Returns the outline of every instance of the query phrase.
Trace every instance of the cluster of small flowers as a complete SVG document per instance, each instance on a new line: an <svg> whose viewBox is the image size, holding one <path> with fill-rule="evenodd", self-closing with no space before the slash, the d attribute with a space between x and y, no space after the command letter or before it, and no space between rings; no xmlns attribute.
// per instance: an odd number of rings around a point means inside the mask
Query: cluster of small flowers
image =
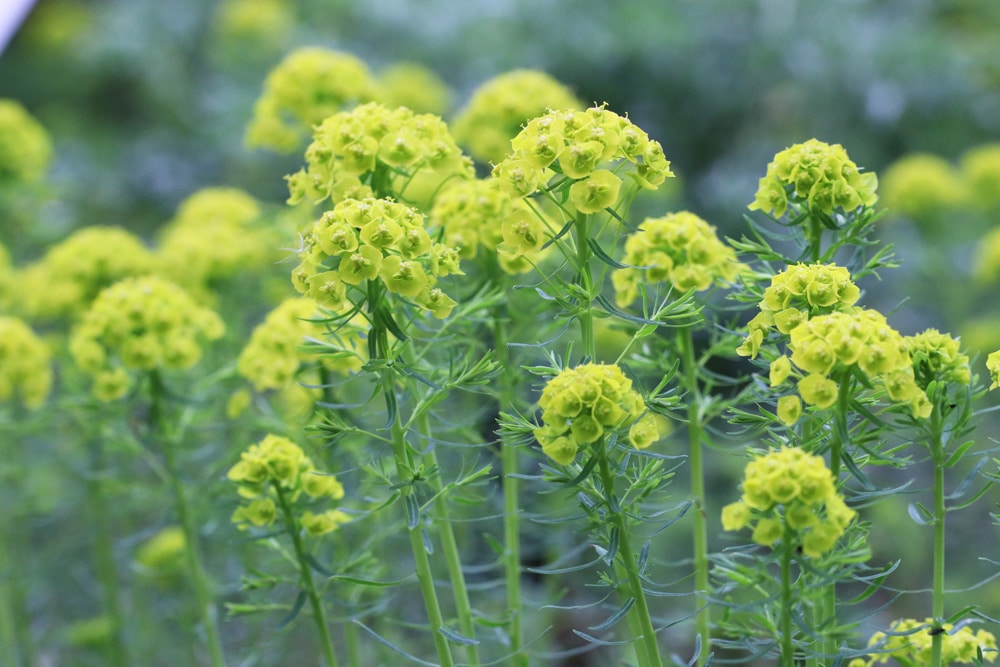
<svg viewBox="0 0 1000 667"><path fill-rule="evenodd" d="M0 99L0 185L34 182L41 180L48 170L52 157L52 147L47 131L18 102L8 99Z"/></svg>
<svg viewBox="0 0 1000 667"><path fill-rule="evenodd" d="M883 203L893 216L901 216L920 221L964 205L969 195L968 189L960 174L946 159L927 153L912 153L898 160L886 169L880 183Z"/></svg>
<svg viewBox="0 0 1000 667"><path fill-rule="evenodd" d="M155 270L155 257L139 238L126 230L115 227L93 226L80 229L49 249L41 259L23 269L18 276L22 287L14 297L16 307L32 319L52 320L57 319L73 319L88 308L100 291L126 277L146 275Z"/></svg>
<svg viewBox="0 0 1000 667"><path fill-rule="evenodd" d="M457 115L453 124L454 135L461 145L467 148L470 154L479 161L494 164L503 160L510 153L511 141L527 121L543 114L549 109L576 109L584 106L568 88L546 73L533 70L514 70L500 75L482 84L472 95L468 103Z"/></svg>
<svg viewBox="0 0 1000 667"><path fill-rule="evenodd" d="M164 276L195 292L212 286L215 282L279 259L275 250L279 242L268 229L252 224L260 219L260 207L255 199L243 191L233 188L206 188L195 193L182 202L174 219L164 228L157 254Z"/></svg>
<svg viewBox="0 0 1000 667"><path fill-rule="evenodd" d="M510 275L529 271L548 251L541 248L544 240L544 228L540 220L519 200L512 200L496 179L455 180L437 196L428 217L431 226L443 229L446 242L457 249L462 259L474 259L480 246L490 252L495 252L500 267Z"/></svg>
<svg viewBox="0 0 1000 667"><path fill-rule="evenodd" d="M181 526L171 525L162 529L140 545L136 551L135 560L139 573L151 578L158 583L165 585L175 580L176 576L180 574L184 565L184 557L187 546L187 541Z"/></svg>
<svg viewBox="0 0 1000 667"><path fill-rule="evenodd" d="M450 108L451 92L445 83L433 71L422 65L411 62L400 62L380 71L378 75L379 92L378 100L389 107L407 107L415 112L442 115Z"/></svg>
<svg viewBox="0 0 1000 667"><path fill-rule="evenodd" d="M345 493L343 487L334 475L319 472L311 460L300 447L287 438L268 434L259 443L252 445L241 454L240 460L228 472L228 478L237 484L240 497L247 502L236 509L231 519L242 531L250 526L270 526L277 516L278 506L275 501L281 494L288 503L297 503L303 492L311 500L325 499L341 500ZM318 536L334 531L341 525L350 521L350 517L339 509L329 509L319 514L306 510L298 519L301 526L309 535Z"/></svg>
<svg viewBox="0 0 1000 667"><path fill-rule="evenodd" d="M611 274L618 306L625 308L637 297L639 284L666 282L683 291L694 289L699 291L707 289L714 284L734 280L741 269L734 250L719 240L714 227L696 215L685 211L643 221L638 231L627 238L622 262L631 267L616 270Z"/></svg>
<svg viewBox="0 0 1000 667"><path fill-rule="evenodd" d="M526 197L536 192L558 172L571 180L568 205L582 213L595 213L617 203L622 181L616 173L600 166L618 167L617 162L635 166L628 174L645 188L654 189L673 174L660 144L626 118L602 107L595 107L582 111L551 111L528 122L524 128L512 141L513 153L494 167L492 174L513 198Z"/></svg>
<svg viewBox="0 0 1000 667"><path fill-rule="evenodd" d="M284 0L222 0L217 6L214 23L215 35L244 58L248 48L264 51L269 54L280 48L294 28L296 20L289 3Z"/></svg>
<svg viewBox="0 0 1000 667"><path fill-rule="evenodd" d="M991 390L1000 387L1000 350L989 353L987 360L986 365L991 377L991 384L989 388Z"/></svg>
<svg viewBox="0 0 1000 667"><path fill-rule="evenodd" d="M929 329L921 333L903 339L912 360L913 373L917 385L924 390L934 381L964 385L968 385L971 379L969 357L960 351L960 341L935 329Z"/></svg>
<svg viewBox="0 0 1000 667"><path fill-rule="evenodd" d="M752 539L760 545L770 546L785 537L785 528L794 533L805 555L817 559L830 550L856 515L855 511L847 507L836 489L834 480L822 457L808 454L800 449L785 447L757 457L746 466L742 483L743 493L741 500L724 507L722 513L723 530L736 531L753 524Z"/></svg>
<svg viewBox="0 0 1000 667"><path fill-rule="evenodd" d="M363 200L348 199L341 202L315 222L311 230L304 238L300 254L301 262L292 272L293 285L301 293L307 293L321 305L335 311L342 311L350 302L346 287L359 285L366 280L381 280L388 291L410 299L439 318L447 317L455 305L454 301L435 285L437 278L451 274L462 274L458 250L448 245L434 242L424 227L424 217L413 208L389 200L368 198Z"/></svg>
<svg viewBox="0 0 1000 667"><path fill-rule="evenodd" d="M11 399L19 400L26 408L37 408L44 402L49 393L52 383L51 355L47 346L23 320L11 317L0 316L0 404Z"/></svg>
<svg viewBox="0 0 1000 667"><path fill-rule="evenodd" d="M1000 206L1000 143L993 143L979 146L969 150L962 156L961 161L962 174L967 183L974 206L981 209L990 210Z"/></svg>
<svg viewBox="0 0 1000 667"><path fill-rule="evenodd" d="M893 622L887 633L875 632L868 642L868 647L878 649L878 653L869 659L854 658L847 667L871 667L877 664L885 664L892 658L905 665L931 665L933 636L930 629L936 626L932 618L927 618L922 621L914 619L901 619ZM941 665L968 664L976 663L978 654L981 649L984 661L994 662L997 654L996 639L992 633L981 629L974 632L969 625L964 625L956 630L951 622L941 625L944 631L940 633L942 649Z"/></svg>
<svg viewBox="0 0 1000 667"><path fill-rule="evenodd" d="M876 200L877 176L873 173L862 173L839 144L830 145L814 138L777 153L767 168L766 175L760 179L754 202L748 207L752 210L760 210L777 218L782 217L790 205L804 206L810 211L831 215L836 208L850 212L861 206L872 206Z"/></svg>
<svg viewBox="0 0 1000 667"><path fill-rule="evenodd" d="M373 100L376 94L376 83L364 62L352 55L322 48L309 47L293 51L267 75L262 95L254 105L253 117L247 129L246 142L248 146L269 148L281 152L293 152L313 127L347 106Z"/></svg>
<svg viewBox="0 0 1000 667"><path fill-rule="evenodd" d="M770 364L770 384L777 387L793 373L792 364L806 374L797 381L796 390L806 403L822 408L830 407L838 398L838 384L831 376L836 370L855 366L865 373L870 381L883 385L891 402L909 404L912 417L929 417L932 407L923 389L917 384L908 345L904 337L891 327L880 312L853 307L850 311L817 316L801 323L790 332L789 348L792 352L791 360L786 356L779 357ZM779 417L787 424L794 423L802 412L793 397L785 397L785 401L779 405Z"/></svg>
<svg viewBox="0 0 1000 667"><path fill-rule="evenodd" d="M190 295L174 284L159 277L149 276L122 280L101 292L73 330L70 342L70 350L76 364L94 379L93 392L98 399L106 401L118 399L128 392L131 381L127 370L145 370L189 368L201 357L201 340L219 339L224 334L224 324L216 313L198 305Z"/></svg>
<svg viewBox="0 0 1000 667"><path fill-rule="evenodd" d="M372 196L372 188L362 183L361 177L376 171L377 165L383 165L385 177L389 178L392 191L403 195L413 174L426 169L444 180L454 177L471 178L474 174L472 163L461 151L441 118L431 114L417 114L405 107L390 109L378 103L368 103L349 111L340 112L325 119L315 130L312 141L305 153L307 167L288 177L290 196L289 203L295 204L302 200L317 201L329 198L336 202L348 197L361 198Z"/></svg>
<svg viewBox="0 0 1000 667"><path fill-rule="evenodd" d="M539 400L543 425L533 432L544 453L558 463L565 465L573 461L580 446L595 442L608 432L630 425L628 440L636 449L645 449L661 437L659 421L654 414L646 412L646 406L640 394L633 389L631 380L615 365L591 363L563 370L546 384Z"/></svg>
<svg viewBox="0 0 1000 667"><path fill-rule="evenodd" d="M755 358L764 340L772 328L776 328L779 333L786 334L810 317L840 311L852 306L860 297L860 291L851 279L850 273L846 268L830 264L796 264L773 276L769 287L765 289L759 307L760 312L748 324L748 336L737 351L741 355Z"/></svg>

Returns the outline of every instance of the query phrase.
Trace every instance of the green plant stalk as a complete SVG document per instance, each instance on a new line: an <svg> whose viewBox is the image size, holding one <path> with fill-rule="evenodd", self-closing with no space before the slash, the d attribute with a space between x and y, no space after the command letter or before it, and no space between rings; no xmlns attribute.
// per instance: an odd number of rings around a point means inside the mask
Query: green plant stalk
<svg viewBox="0 0 1000 667"><path fill-rule="evenodd" d="M935 401L931 421L931 451L934 470L933 492L934 496L934 535L933 558L932 613L935 625L944 621L945 573L945 536L946 512L944 486L944 454L942 416L939 401ZM930 667L942 667L942 651L943 633L938 632L933 635Z"/></svg>
<svg viewBox="0 0 1000 667"><path fill-rule="evenodd" d="M792 614L793 594L791 576L791 564L793 548L792 543L792 530L785 522L782 540L780 560L781 574L781 605L779 625L780 639L780 667L794 667L794 651Z"/></svg>
<svg viewBox="0 0 1000 667"><path fill-rule="evenodd" d="M696 630L702 641L702 649L697 661L698 667L704 667L707 661L711 643L711 618L707 597L709 590L709 571L707 533L707 518L702 439L704 435L699 405L700 397L697 380L697 369L694 358L694 348L691 327L683 327L678 333L678 340L681 350L684 383L689 396L688 409L689 455L691 493L695 504L693 515L693 537L696 604L700 607L696 616Z"/></svg>
<svg viewBox="0 0 1000 667"><path fill-rule="evenodd" d="M589 215L578 213L574 224L577 255L576 260L578 272L577 284L588 295L593 294L593 280L589 266L592 251L588 243L589 235ZM593 325L592 304L588 303L577 312L581 335L581 339L585 355L592 359L596 358L596 348Z"/></svg>
<svg viewBox="0 0 1000 667"><path fill-rule="evenodd" d="M110 664L116 667L125 667L130 664L126 645L123 634L125 625L118 582L118 573L113 553L112 539L107 519L107 507L105 502L103 478L105 463L104 448L99 438L95 438L90 441L91 459L91 475L87 484L87 491L94 530L94 555L98 576L103 592L105 610L110 618L112 626L112 638L108 644L107 655Z"/></svg>
<svg viewBox="0 0 1000 667"><path fill-rule="evenodd" d="M199 616L203 624L211 661L212 667L225 667L225 660L219 635L215 609L198 551L197 534L183 484L180 479L176 458L175 443L165 436L163 414L163 391L162 380L157 372L153 371L150 375L150 396L151 400L149 416L151 435L162 450L164 459L164 467L168 477L178 515L185 538L185 562L194 590Z"/></svg>
<svg viewBox="0 0 1000 667"><path fill-rule="evenodd" d="M283 516L286 531L292 540L300 572L300 581L308 597L313 613L313 617L320 639L321 648L325 664L329 667L337 667L337 661L332 640L330 634L324 606L317 590L305 549L290 505L280 485L272 480L272 485L275 490Z"/></svg>
<svg viewBox="0 0 1000 667"><path fill-rule="evenodd" d="M438 474L433 475L430 481L432 489L437 496L434 503L436 518L435 525L439 532L454 597L459 626L463 635L470 639L475 639L475 625L466 583L453 526L450 517L446 496L442 492L440 470L435 447L430 447L425 457L429 464ZM468 644L465 649L469 666L476 667L480 664L477 644ZM426 411L420 418L420 428L425 436L430 437L431 429Z"/></svg>
<svg viewBox="0 0 1000 667"><path fill-rule="evenodd" d="M521 595L520 533L519 481L516 475L519 471L518 451L515 447L501 441L502 490L504 497L504 564L507 604L510 619L508 625L512 667L528 667L528 656L523 650L523 606ZM513 404L513 389L516 369L512 367L507 342L506 316L498 306L492 314L495 353L503 371L500 380L500 408Z"/></svg>
<svg viewBox="0 0 1000 667"><path fill-rule="evenodd" d="M421 534L420 522L415 526L407 528L417 576L428 617L429 624L441 667L454 667L454 661L448 640L440 631L445 625L434 583L432 572ZM398 411L392 425L392 442L398 476L401 482L404 471L410 467L404 431ZM405 502L407 497L413 493L413 488L405 483L400 489L401 499Z"/></svg>
<svg viewBox="0 0 1000 667"><path fill-rule="evenodd" d="M597 443L599 461L598 468L612 525L619 531L618 562L625 572L631 595L636 601L629 614L634 613L635 623L641 631L637 653L640 667L662 667L662 661L646 598L637 567L637 561L633 552L627 522L623 512L612 499L615 493L614 479L606 454L603 436ZM630 627L635 627L630 621Z"/></svg>

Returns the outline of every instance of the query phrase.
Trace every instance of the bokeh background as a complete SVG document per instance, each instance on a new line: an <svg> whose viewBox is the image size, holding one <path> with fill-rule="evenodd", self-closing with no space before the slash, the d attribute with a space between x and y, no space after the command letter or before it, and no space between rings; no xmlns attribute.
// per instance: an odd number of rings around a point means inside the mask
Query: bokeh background
<svg viewBox="0 0 1000 667"><path fill-rule="evenodd" d="M746 209L769 160L778 150L812 137L843 145L856 163L882 177L886 214L881 239L895 244L902 267L865 282L865 304L881 309L905 335L931 326L962 335L982 375L984 354L1000 346L1000 300L995 295L999 273L983 268L983 239L1000 224L1000 164L995 171L995 200L987 192L975 203L942 195L923 206L906 206L914 195L929 191L904 180L894 192L885 176L901 159L927 152L958 176L967 153L1000 141L1000 4L994 0L742 0L596 2L580 0L172 0L39 0L0 55L0 98L18 99L49 131L56 154L49 178L20 224L0 226L17 264L27 264L73 230L90 225L119 225L151 238L193 191L214 185L239 187L277 208L287 195L283 176L298 169L302 158L245 148L243 134L267 72L291 49L312 44L355 54L377 72L404 61L426 65L450 87L452 100L445 118L453 117L481 82L516 67L545 70L589 102L605 102L660 141L679 178L669 205L694 211L732 237L743 233ZM998 570L977 556L995 557L997 528L990 523L991 500L954 517L950 582L956 588L973 584ZM918 589L927 570L926 529L908 520L905 496L874 509L880 526L871 537L877 556L889 561L902 545L914 545L894 586ZM721 458L713 490L727 503L739 465ZM974 596L1000 615L1000 589L988 584ZM927 615L927 599L915 593L902 601L911 616ZM984 448L996 445L989 427L979 434Z"/></svg>

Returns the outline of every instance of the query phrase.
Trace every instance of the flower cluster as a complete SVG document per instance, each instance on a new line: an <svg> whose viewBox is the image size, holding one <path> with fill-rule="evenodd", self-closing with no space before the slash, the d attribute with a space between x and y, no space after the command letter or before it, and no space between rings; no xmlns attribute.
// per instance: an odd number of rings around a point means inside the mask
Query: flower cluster
<svg viewBox="0 0 1000 667"><path fill-rule="evenodd" d="M934 381L964 385L968 385L971 379L969 357L961 352L959 340L934 329L929 329L921 333L903 338L911 358L915 380L918 386L925 390Z"/></svg>
<svg viewBox="0 0 1000 667"><path fill-rule="evenodd" d="M770 378L772 386L781 385L793 372L793 367L802 372L795 387L804 402L822 408L830 407L837 399L839 387L835 378L849 367L856 367L865 374L871 383L883 386L890 400L896 403L909 404L913 418L929 416L932 407L924 391L916 382L913 364L906 339L889 325L884 316L876 311L855 308L850 311L817 316L801 323L790 332L789 348L792 352L791 359L783 355L770 363Z"/></svg>
<svg viewBox="0 0 1000 667"><path fill-rule="evenodd" d="M736 531L752 524L753 530L752 539L759 544L769 547L784 538L786 527L802 548L802 553L811 558L819 558L831 549L857 513L847 507L842 498L837 492L834 479L821 456L808 454L797 448L785 447L757 457L746 466L742 484L743 492L741 500L724 507L722 513L723 530Z"/></svg>
<svg viewBox="0 0 1000 667"><path fill-rule="evenodd" d="M991 377L991 384L989 388L991 390L1000 387L1000 350L989 353L987 360L986 365Z"/></svg>
<svg viewBox="0 0 1000 667"><path fill-rule="evenodd" d="M631 267L614 271L611 275L619 307L626 307L637 297L639 284L667 282L682 291L707 289L716 283L734 280L741 267L733 249L720 241L713 227L695 214L685 211L658 218L647 218L640 226L640 230L629 236L625 243L625 254L622 262Z"/></svg>
<svg viewBox="0 0 1000 667"><path fill-rule="evenodd" d="M93 392L98 399L107 401L119 398L127 392L131 382L128 371L189 368L197 362L202 353L201 341L218 339L224 334L224 324L216 313L198 305L190 295L174 284L159 277L127 278L101 292L75 328L70 341L70 350L77 365L94 379Z"/></svg>
<svg viewBox="0 0 1000 667"><path fill-rule="evenodd" d="M51 247L41 259L23 270L20 279L24 287L17 296L21 308L32 318L47 319L71 319L86 310L100 291L124 278L149 274L154 266L154 257L138 237L123 229L115 227L92 226L76 231L60 243Z"/></svg>
<svg viewBox="0 0 1000 667"><path fill-rule="evenodd" d="M378 101L389 107L406 107L417 113L444 114L450 107L451 93L448 87L433 71L422 65L411 62L399 62L379 72L378 79L379 88Z"/></svg>
<svg viewBox="0 0 1000 667"><path fill-rule="evenodd" d="M484 83L472 95L466 107L459 112L453 124L455 138L479 161L497 164L511 152L511 142L527 121L543 114L549 109L576 109L584 106L568 88L544 72L532 70L514 70L500 75Z"/></svg>
<svg viewBox="0 0 1000 667"><path fill-rule="evenodd" d="M922 621L914 619L902 619L892 622L888 632L874 632L867 645L880 651L868 660L857 658L848 663L848 667L870 667L877 664L886 664L890 658L907 665L931 665L934 619L927 618ZM941 634L941 665L951 665L956 663L969 664L976 662L979 650L983 651L983 659L989 662L995 662L997 645L993 634L981 629L974 632L968 624L956 629L952 623L943 623Z"/></svg>
<svg viewBox="0 0 1000 667"><path fill-rule="evenodd" d="M1000 143L993 143L979 146L969 150L962 156L960 163L963 176L974 204L979 208L988 210L1000 206Z"/></svg>
<svg viewBox="0 0 1000 667"><path fill-rule="evenodd" d="M839 144L830 145L814 138L803 143L794 145L778 153L767 167L766 175L760 179L754 202L748 207L752 210L760 210L777 218L782 217L790 205L804 205L810 211L831 215L835 208L850 212L861 206L872 206L876 200L877 176L873 173L862 173Z"/></svg>
<svg viewBox="0 0 1000 667"><path fill-rule="evenodd" d="M49 349L24 322L17 318L0 316L0 404L14 398L29 408L38 408L48 395L52 384L52 374Z"/></svg>
<svg viewBox="0 0 1000 667"><path fill-rule="evenodd" d="M345 494L343 487L334 475L319 472L311 460L298 445L284 437L268 434L259 443L252 445L241 454L240 460L228 472L228 479L237 484L240 497L246 502L235 510L231 520L242 530L252 526L270 526L278 516L279 506L300 501L303 493L311 500L341 500ZM337 509L329 509L319 513L306 510L299 517L293 517L309 535L318 536L331 532L351 519L347 514Z"/></svg>
<svg viewBox="0 0 1000 667"><path fill-rule="evenodd" d="M635 168L628 173L644 188L654 189L673 174L660 144L626 118L602 107L595 107L582 111L551 111L528 122L524 128L512 141L513 153L493 168L492 175L501 181L505 190L516 198L529 196L539 190L558 172L570 180L568 205L582 213L594 213L616 204L622 181L614 170L621 170L615 163L630 164Z"/></svg>
<svg viewBox="0 0 1000 667"><path fill-rule="evenodd" d="M312 141L305 153L307 167L288 177L290 196L289 202L293 204L303 200L318 201L329 198L336 202L348 197L360 198L372 195L375 188L380 196L389 190L403 197L410 179L419 171L427 170L439 177L439 182L455 177L472 177L474 172L471 162L464 156L441 118L431 114L416 114L405 106L392 109L377 103L369 103L326 118L315 130ZM367 177L389 181L364 184L361 177Z"/></svg>
<svg viewBox="0 0 1000 667"><path fill-rule="evenodd" d="M288 2L284 0L222 0L217 7L214 24L215 32L225 45L245 58L248 48L262 51L269 54L280 48L294 28L296 19Z"/></svg>
<svg viewBox="0 0 1000 667"><path fill-rule="evenodd" d="M267 228L252 224L260 219L260 207L255 199L243 191L233 188L206 188L193 194L182 202L175 217L163 230L158 255L165 276L192 291L204 289L218 281L276 260L277 239Z"/></svg>
<svg viewBox="0 0 1000 667"><path fill-rule="evenodd" d="M759 306L760 312L748 324L748 335L744 342L737 350L738 354L755 358L762 343L772 328L783 334L787 334L804 321L813 316L840 311L852 306L860 297L860 291L851 279L850 273L846 268L830 264L796 264L772 277L770 285L765 290Z"/></svg>
<svg viewBox="0 0 1000 667"><path fill-rule="evenodd" d="M44 128L16 100L0 99L0 185L40 181L47 171L52 157L52 148L50 140Z"/></svg>
<svg viewBox="0 0 1000 667"><path fill-rule="evenodd" d="M506 273L515 274L529 271L548 251L542 249L544 228L540 220L518 200L512 200L496 179L455 180L437 196L428 217L431 226L443 229L445 242L457 249L463 259L475 258L480 245L489 252L496 252L499 265ZM530 232L518 234L519 225L527 226Z"/></svg>
<svg viewBox="0 0 1000 667"><path fill-rule="evenodd" d="M304 237L300 254L301 263L292 271L293 284L300 293L307 294L323 306L335 311L342 311L351 301L347 292L348 286L358 286L366 280L381 280L389 292L410 299L439 318L447 317L455 305L454 301L435 285L438 277L461 273L458 251L453 247L433 241L424 226L424 217L413 208L389 200L368 198L362 200L348 199L341 202L315 222L310 232Z"/></svg>
<svg viewBox="0 0 1000 667"><path fill-rule="evenodd" d="M962 177L948 161L936 155L924 153L913 153L901 158L888 167L880 183L884 204L894 216L903 216L922 223L944 211L963 205L968 197L968 190Z"/></svg>
<svg viewBox="0 0 1000 667"><path fill-rule="evenodd" d="M296 149L312 127L346 107L354 104L371 101L375 97L376 83L365 64L353 55L321 48L310 47L296 50L290 54L269 73L265 81L263 93L254 106L253 117L247 129L246 141L249 146L269 148L281 152L290 152Z"/></svg>
<svg viewBox="0 0 1000 667"><path fill-rule="evenodd" d="M184 566L184 558L187 547L187 541L181 526L173 525L163 528L139 546L136 551L134 560L138 567L140 573L151 578L154 582L164 585L173 582L182 571Z"/></svg>
<svg viewBox="0 0 1000 667"><path fill-rule="evenodd" d="M659 422L654 414L646 412L646 406L640 394L633 389L631 380L615 365L590 363L562 371L547 383L539 400L543 425L533 432L544 453L558 463L565 465L572 462L580 446L598 441L605 433L629 426L628 439L634 448L645 449L661 437Z"/></svg>
<svg viewBox="0 0 1000 667"><path fill-rule="evenodd" d="M1000 280L1000 226L983 234L977 243L973 260L972 273L978 283L985 285L992 285Z"/></svg>

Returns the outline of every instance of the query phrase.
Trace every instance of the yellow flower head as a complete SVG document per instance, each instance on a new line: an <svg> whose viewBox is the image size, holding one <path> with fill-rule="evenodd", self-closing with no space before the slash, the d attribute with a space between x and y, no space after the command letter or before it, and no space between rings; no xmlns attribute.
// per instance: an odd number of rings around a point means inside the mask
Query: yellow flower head
<svg viewBox="0 0 1000 667"><path fill-rule="evenodd" d="M13 399L32 409L40 406L48 396L52 383L51 354L44 342L21 320L10 317L0 316L0 403Z"/></svg>
<svg viewBox="0 0 1000 667"><path fill-rule="evenodd" d="M1000 142L982 145L969 150L961 157L960 166L963 179L966 183L974 204L979 208L985 210L996 209L1000 204Z"/></svg>
<svg viewBox="0 0 1000 667"><path fill-rule="evenodd" d="M852 211L862 206L871 207L876 201L877 176L873 173L862 173L839 144L830 145L814 138L779 152L768 166L766 174L760 181L754 202L749 205L750 210L760 210L777 218L782 217L791 203L803 206L809 210L829 215L836 209Z"/></svg>
<svg viewBox="0 0 1000 667"><path fill-rule="evenodd" d="M39 181L45 176L52 158L52 146L46 130L17 101L6 99L0 99L0 187L9 184L27 183Z"/></svg>
<svg viewBox="0 0 1000 667"><path fill-rule="evenodd" d="M527 121L543 114L549 109L579 108L583 105L568 88L547 74L532 70L515 70L500 75L484 83L472 95L467 105L457 116L454 123L454 134L459 143L467 148L472 156L481 162L495 164L501 162L511 151L511 141L521 130Z"/></svg>
<svg viewBox="0 0 1000 667"><path fill-rule="evenodd" d="M913 372L917 385L925 391L931 382L936 381L966 385L971 381L971 374L968 356L960 352L960 341L934 329L928 329L922 333L904 338L904 342L912 360Z"/></svg>
<svg viewBox="0 0 1000 667"><path fill-rule="evenodd" d="M622 261L631 267L614 271L612 275L618 306L624 307L630 304L638 295L638 285L644 283L667 282L682 291L691 289L704 290L715 284L734 280L741 268L733 249L719 240L714 227L691 212L680 212L657 218L649 218L643 221L638 231L628 237L625 243L625 255Z"/></svg>
<svg viewBox="0 0 1000 667"><path fill-rule="evenodd" d="M547 383L539 400L543 425L533 432L545 453L558 463L565 464L572 462L579 447L599 440L605 433L629 427L628 439L635 448L646 448L662 436L659 420L652 414L644 414L646 407L640 394L633 389L631 380L615 365L591 363L562 371Z"/></svg>
<svg viewBox="0 0 1000 667"><path fill-rule="evenodd" d="M891 658L903 664L918 665L931 664L934 621L931 617L920 621L913 619L900 619L892 622L887 632L875 632L867 643L869 647L878 649L878 653L867 660L855 659L849 667L869 667L885 663ZM939 632L941 639L941 665L972 664L976 661L978 651L982 649L984 661L994 662L996 658L996 641L993 634L982 629L974 631L970 625L964 625L956 630L953 624L947 622L941 626L945 632Z"/></svg>
<svg viewBox="0 0 1000 667"><path fill-rule="evenodd" d="M220 338L224 332L224 324L216 313L198 305L190 295L172 283L158 277L126 278L102 291L74 329L70 342L70 350L78 367L94 379L94 394L101 400L113 400L125 395L131 383L128 371L189 368L200 359L202 342Z"/></svg>
<svg viewBox="0 0 1000 667"><path fill-rule="evenodd" d="M247 129L246 142L249 147L262 147L281 152L292 152L297 148L314 126L346 107L375 99L376 84L366 65L352 55L322 48L308 47L292 52L268 74L262 95L254 105L253 117Z"/></svg>
<svg viewBox="0 0 1000 667"><path fill-rule="evenodd" d="M902 157L887 168L881 183L883 202L891 215L909 218L921 224L931 223L944 212L962 207L968 199L969 191L957 170L946 160L936 155L924 153L914 153Z"/></svg>
<svg viewBox="0 0 1000 667"><path fill-rule="evenodd" d="M837 492L833 477L821 457L808 454L798 448L781 448L758 457L746 465L742 486L743 494L741 500L723 508L723 528L728 531L752 527L754 541L768 547L782 538L786 526L791 531L807 556L817 558L831 549L857 513L847 507Z"/></svg>
<svg viewBox="0 0 1000 667"><path fill-rule="evenodd" d="M451 92L445 83L433 71L422 65L411 62L398 62L381 71L378 77L378 100L390 108L402 106L412 109L415 113L422 113L442 115L449 110L451 99Z"/></svg>

